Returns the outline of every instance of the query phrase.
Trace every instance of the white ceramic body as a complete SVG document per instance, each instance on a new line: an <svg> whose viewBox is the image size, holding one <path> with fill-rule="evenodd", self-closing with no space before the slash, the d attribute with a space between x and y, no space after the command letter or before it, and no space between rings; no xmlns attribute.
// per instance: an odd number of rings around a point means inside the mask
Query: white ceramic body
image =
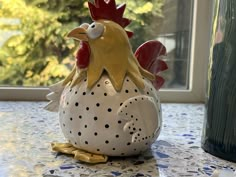
<svg viewBox="0 0 236 177"><path fill-rule="evenodd" d="M150 81L144 79L145 89L141 91L135 85L130 78L126 77L124 81L122 90L120 92L116 92L109 79L106 75L103 75L99 81L91 90L87 90L87 81L86 79L76 86L72 88L66 86L61 96L59 111L60 126L65 136L68 140L74 146L92 153L101 154L112 156L126 156L139 154L148 149L150 146L156 139L160 132L162 121L161 114L160 101L153 86Z"/></svg>

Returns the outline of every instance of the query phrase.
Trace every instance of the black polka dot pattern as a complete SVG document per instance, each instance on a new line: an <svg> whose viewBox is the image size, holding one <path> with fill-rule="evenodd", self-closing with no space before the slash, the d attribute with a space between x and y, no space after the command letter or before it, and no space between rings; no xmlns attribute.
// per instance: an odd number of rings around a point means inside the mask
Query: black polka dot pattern
<svg viewBox="0 0 236 177"><path fill-rule="evenodd" d="M132 114L132 110L131 112L130 110L132 106L136 102L144 103L144 101L150 104L154 103L153 102L153 98L147 96L141 97L143 96L138 96L140 97L137 97L128 101L129 102L125 102L122 104L122 108L119 113L120 114L126 117L126 119L131 120L126 123L125 128L124 130L129 133L129 134L132 138L132 140L134 143L139 142L149 142L153 137L149 135L150 136L144 136L146 135L143 130L142 127L142 125L139 120L139 115L135 116L137 115ZM150 94L149 90L144 93L149 94ZM148 145L150 145L149 143ZM149 102L150 101L152 102Z"/></svg>
<svg viewBox="0 0 236 177"><path fill-rule="evenodd" d="M62 116L62 130L70 137L77 136L69 140L78 147L83 147L89 148L94 146L93 140L103 138L100 144L94 147L93 152L97 152L98 154L102 154L106 152L110 152L122 156L130 155L126 150L122 150L124 148L128 149L137 155L141 151L143 147L150 146L150 139L157 135L153 134L147 136L145 133L145 128L139 124L144 119L134 112L126 111L131 106L135 106L136 102L141 100L140 93L147 96L141 99L146 101L146 97L156 95L151 91L156 90L149 85L145 85L145 90L139 90L134 84L134 87L125 87L120 91L124 96L125 99L114 99L113 94L104 88L112 86L110 80L106 78L106 80L101 80L94 85L94 89L88 90L83 84L87 84L87 79L82 80L82 85L73 89L67 88L66 91L70 97L65 97L63 110L60 111L60 116ZM116 114L120 107L123 115L127 118L118 117L117 119L113 119L113 115ZM132 79L125 77L124 84L128 85L133 84ZM127 128L128 130L124 131L125 126L130 122L126 120L132 121ZM118 143L122 143L123 145L122 149L118 146L115 145ZM103 112L101 115L98 111L103 108ZM157 99L155 96L155 104L159 104ZM77 114L71 114L71 110L77 112ZM142 143L140 147L135 144L139 142ZM114 103L108 104L110 100L114 100ZM76 129L70 127L78 124ZM96 127L96 123L101 126L98 128ZM133 97L135 99L129 99L129 96ZM91 132L89 136L87 132ZM116 131L120 129L123 131ZM112 118L114 122L111 122Z"/></svg>

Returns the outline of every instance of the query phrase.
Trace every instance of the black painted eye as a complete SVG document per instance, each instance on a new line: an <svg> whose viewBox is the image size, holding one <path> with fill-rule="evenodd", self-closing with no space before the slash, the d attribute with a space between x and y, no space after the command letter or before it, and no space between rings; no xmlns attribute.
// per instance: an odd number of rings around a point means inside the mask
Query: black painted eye
<svg viewBox="0 0 236 177"><path fill-rule="evenodd" d="M91 39L95 39L101 36L102 36L102 35L104 31L104 25L100 23L96 22L93 23L88 27L87 32L89 38Z"/></svg>

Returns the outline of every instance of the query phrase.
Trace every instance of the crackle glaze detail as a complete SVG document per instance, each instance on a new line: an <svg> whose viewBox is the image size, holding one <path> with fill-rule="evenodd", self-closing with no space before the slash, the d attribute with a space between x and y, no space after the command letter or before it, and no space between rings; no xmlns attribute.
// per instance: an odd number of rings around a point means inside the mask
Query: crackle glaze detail
<svg viewBox="0 0 236 177"><path fill-rule="evenodd" d="M206 153L201 149L200 144L201 135L204 113L204 105L174 104L162 104L163 118L163 127L158 140L154 142L151 150L139 156L132 157L112 158L105 164L88 165L77 161L69 157L51 151L50 142L53 140L60 142L63 138L56 113L51 113L42 109L47 103L25 102L0 102L0 145L0 176L38 176L51 177L55 176L66 177L83 177L106 176L113 177L117 176L121 177L134 176L155 177L159 176L164 177L194 176L207 177L211 176L216 169L225 169L232 171L236 171L236 164L218 158Z"/></svg>

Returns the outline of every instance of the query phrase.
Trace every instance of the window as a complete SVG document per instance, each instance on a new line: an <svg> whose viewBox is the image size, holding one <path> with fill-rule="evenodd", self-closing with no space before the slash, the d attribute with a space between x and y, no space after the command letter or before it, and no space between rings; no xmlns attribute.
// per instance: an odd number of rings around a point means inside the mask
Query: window
<svg viewBox="0 0 236 177"><path fill-rule="evenodd" d="M213 4L213 1L195 0L193 3L193 11L192 26L191 47L190 62L188 68L189 72L188 77L189 84L187 90L179 90L175 89L171 90L163 89L160 94L163 100L167 102L205 102L205 90L206 90L205 86L206 82L207 70L209 52L209 48L211 28L211 20ZM180 4L181 0L179 0Z"/></svg>
<svg viewBox="0 0 236 177"><path fill-rule="evenodd" d="M54 0L43 3L40 1L18 0L9 0L8 2L0 1L0 43L0 100L45 100L45 96L48 92L47 86L64 78L69 72L73 65L74 61L73 53L74 53L78 44L70 40L66 40L64 36L68 31L83 22L92 22L88 16L88 12L85 0L76 3L72 0L58 2ZM166 80L164 87L160 90L160 95L163 101L172 102L195 102L204 101L205 88L204 88L209 48L210 23L211 11L208 10L212 2L201 0L163 0L141 1L116 0L118 3L126 1L127 5L125 17L129 18L133 20L132 24L127 27L136 33L132 40L132 45L135 49L146 40L157 39L167 47L168 55L164 58L168 64L169 70L164 72L163 76Z"/></svg>

